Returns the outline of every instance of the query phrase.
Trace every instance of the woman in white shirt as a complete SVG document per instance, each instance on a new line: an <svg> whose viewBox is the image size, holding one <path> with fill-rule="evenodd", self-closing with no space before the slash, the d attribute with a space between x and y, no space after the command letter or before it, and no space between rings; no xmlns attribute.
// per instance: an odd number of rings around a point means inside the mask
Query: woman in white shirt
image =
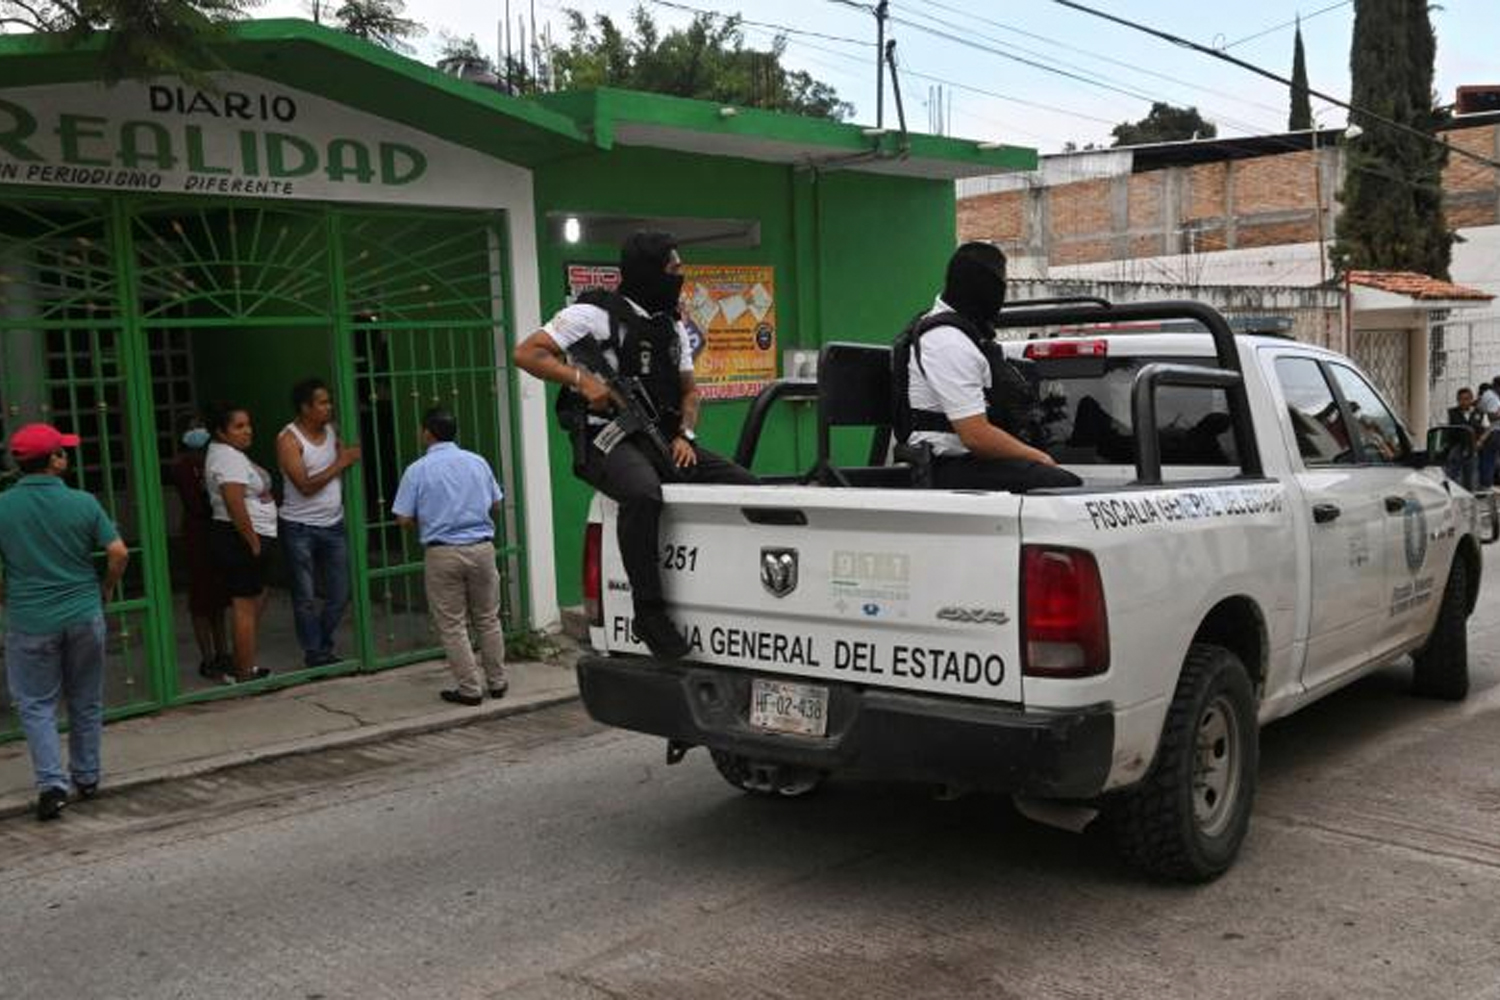
<svg viewBox="0 0 1500 1000"><path fill-rule="evenodd" d="M224 675L224 683L246 682L268 676L270 671L256 665L258 630L266 601L265 576L270 549L277 535L277 511L270 474L250 460L246 452L254 438L250 415L242 407L224 406L217 411L211 424L215 439L209 446L205 464L205 476L213 517L209 553L232 601L233 673Z"/></svg>

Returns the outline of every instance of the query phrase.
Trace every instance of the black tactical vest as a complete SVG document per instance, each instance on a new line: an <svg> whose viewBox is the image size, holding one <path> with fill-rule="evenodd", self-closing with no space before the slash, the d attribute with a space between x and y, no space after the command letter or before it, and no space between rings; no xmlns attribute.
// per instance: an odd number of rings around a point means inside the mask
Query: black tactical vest
<svg viewBox="0 0 1500 1000"><path fill-rule="evenodd" d="M893 431L897 441L905 441L916 431L953 433L952 424L941 411L915 410L909 405L910 367L913 362L922 370L921 339L930 329L946 326L955 327L966 334L986 358L991 372L991 386L985 391L986 417L989 422L1025 442L1034 443L1038 438L1040 411L1034 362L1010 360L992 332L957 312L942 312L930 316L918 315L898 337L893 349Z"/></svg>
<svg viewBox="0 0 1500 1000"><path fill-rule="evenodd" d="M575 302L603 308L610 316L610 337L601 345L606 351L613 351L618 360L617 376L638 378L657 408L659 430L671 441L681 430L681 341L673 315L642 316L623 295L601 289L591 289L579 295ZM564 387L557 397L556 410L561 426L571 431L587 426L587 400L572 387Z"/></svg>

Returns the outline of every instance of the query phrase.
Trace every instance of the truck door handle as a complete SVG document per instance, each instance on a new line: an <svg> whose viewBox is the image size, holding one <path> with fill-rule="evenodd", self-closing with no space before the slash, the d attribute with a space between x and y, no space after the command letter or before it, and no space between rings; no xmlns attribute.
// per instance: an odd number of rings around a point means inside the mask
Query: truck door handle
<svg viewBox="0 0 1500 1000"><path fill-rule="evenodd" d="M1406 502L1405 498L1397 496L1389 496L1384 499L1384 506L1387 513L1395 514L1404 512L1406 506Z"/></svg>
<svg viewBox="0 0 1500 1000"><path fill-rule="evenodd" d="M1312 510L1315 523L1321 524L1335 521L1341 514L1341 508L1331 503L1318 503L1313 506Z"/></svg>

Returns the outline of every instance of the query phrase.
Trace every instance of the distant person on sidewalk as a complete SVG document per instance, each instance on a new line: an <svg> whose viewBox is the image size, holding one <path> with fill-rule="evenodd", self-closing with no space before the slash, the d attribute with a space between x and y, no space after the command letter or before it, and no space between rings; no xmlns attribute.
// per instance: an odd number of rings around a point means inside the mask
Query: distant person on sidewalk
<svg viewBox="0 0 1500 1000"><path fill-rule="evenodd" d="M29 748L39 795L36 817L44 821L57 818L69 799L69 782L82 798L91 798L99 789L106 631L103 607L125 572L129 554L112 521L94 497L63 482L69 466L68 451L81 441L46 424L29 424L14 432L8 448L23 477L0 496L0 560L4 570L5 636L4 645L8 685ZM69 770L64 770L57 724L58 700L65 699L69 724ZM102 584L92 558L98 549L105 550L106 567Z"/></svg>
<svg viewBox="0 0 1500 1000"><path fill-rule="evenodd" d="M1500 459L1500 434L1490 433L1479 446L1479 478L1476 488L1484 490L1490 489L1494 484L1494 477L1498 459ZM1477 406L1490 429L1500 426L1500 375L1493 382L1481 384Z"/></svg>
<svg viewBox="0 0 1500 1000"><path fill-rule="evenodd" d="M457 447L458 422L450 411L432 408L424 415L422 437L427 453L404 471L392 509L402 527L416 526L423 546L426 594L457 688L440 691L442 700L475 707L482 702L482 681L487 681L490 697L501 698L509 688L504 669L504 640L499 616L500 582L493 541L503 493L488 463L478 455ZM471 626L479 641L483 675L476 660L470 636Z"/></svg>
<svg viewBox="0 0 1500 1000"><path fill-rule="evenodd" d="M310 378L297 383L290 392L296 418L282 430L276 441L278 462L286 482L281 512L281 542L291 571L295 628L307 668L338 663L334 647L336 633L349 603L350 575L340 475L360 460L360 446L341 446L332 423L333 405L327 385L319 379ZM319 606L318 585L321 579L323 599Z"/></svg>
<svg viewBox="0 0 1500 1000"><path fill-rule="evenodd" d="M187 566L189 607L194 635L200 654L199 675L207 679L217 680L232 667L226 633L225 616L230 603L221 578L212 566L209 553L212 512L205 475L205 459L212 436L201 418L195 414L182 421L181 448L172 464L171 476L182 506L181 531L183 553Z"/></svg>

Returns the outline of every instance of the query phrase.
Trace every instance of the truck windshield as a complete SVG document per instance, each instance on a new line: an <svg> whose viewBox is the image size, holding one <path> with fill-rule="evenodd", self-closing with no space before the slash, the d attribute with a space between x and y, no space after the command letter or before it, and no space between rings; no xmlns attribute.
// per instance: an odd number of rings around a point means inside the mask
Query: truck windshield
<svg viewBox="0 0 1500 1000"><path fill-rule="evenodd" d="M1133 464L1136 458L1131 411L1131 392L1137 372L1147 364L1162 362L1191 365L1214 365L1210 358L1110 358L1101 369L1098 361L1089 359L1048 361L1044 364L1039 388L1041 403L1041 446L1062 465ZM1163 465L1198 466L1237 465L1239 461L1226 395L1222 390L1165 386L1158 391L1158 425Z"/></svg>

